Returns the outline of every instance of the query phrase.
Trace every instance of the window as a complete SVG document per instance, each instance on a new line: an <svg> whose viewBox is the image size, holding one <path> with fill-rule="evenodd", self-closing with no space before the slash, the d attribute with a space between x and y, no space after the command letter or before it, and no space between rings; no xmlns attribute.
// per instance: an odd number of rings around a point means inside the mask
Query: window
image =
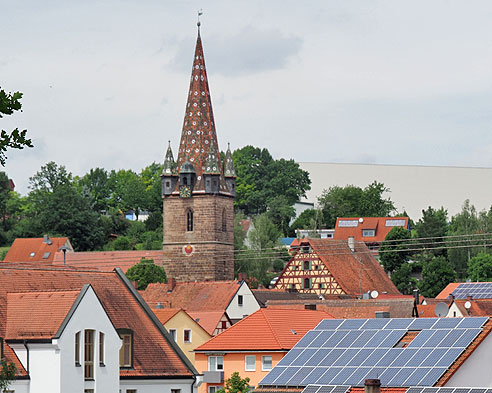
<svg viewBox="0 0 492 393"><path fill-rule="evenodd" d="M272 356L262 356L262 371L268 371L272 369Z"/></svg>
<svg viewBox="0 0 492 393"><path fill-rule="evenodd" d="M176 342L177 337L177 333L176 329L169 329L169 333L173 340Z"/></svg>
<svg viewBox="0 0 492 393"><path fill-rule="evenodd" d="M365 237L374 237L375 235L375 229L364 229L362 232L362 236Z"/></svg>
<svg viewBox="0 0 492 393"><path fill-rule="evenodd" d="M209 371L223 371L223 356L209 356Z"/></svg>
<svg viewBox="0 0 492 393"><path fill-rule="evenodd" d="M166 181L165 183L165 187L168 188L170 188L170 181Z"/></svg>
<svg viewBox="0 0 492 393"><path fill-rule="evenodd" d="M320 289L324 289L325 288L325 284L323 283L322 283L318 284L318 285Z"/></svg>
<svg viewBox="0 0 492 393"><path fill-rule="evenodd" d="M213 386L209 386L208 393L216 393L219 389L223 388L223 386L217 385L211 385Z"/></svg>
<svg viewBox="0 0 492 393"><path fill-rule="evenodd" d="M304 288L306 289L310 289L311 287L311 279L309 278L305 278L304 281Z"/></svg>
<svg viewBox="0 0 492 393"><path fill-rule="evenodd" d="M311 262L309 261L304 261L304 270L310 270L311 268Z"/></svg>
<svg viewBox="0 0 492 393"><path fill-rule="evenodd" d="M132 367L132 359L133 341L133 337L131 331L120 331L119 334L122 340L122 345L120 351L120 367Z"/></svg>
<svg viewBox="0 0 492 393"><path fill-rule="evenodd" d="M171 393L181 393L181 389L171 389Z"/></svg>
<svg viewBox="0 0 492 393"><path fill-rule="evenodd" d="M305 304L305 307L303 307L307 310L316 310L317 308L316 304Z"/></svg>
<svg viewBox="0 0 492 393"><path fill-rule="evenodd" d="M222 231L225 232L227 231L227 226L226 213L226 209L223 209L222 214Z"/></svg>
<svg viewBox="0 0 492 393"><path fill-rule="evenodd" d="M243 306L243 297L242 295L238 295L238 306Z"/></svg>
<svg viewBox="0 0 492 393"><path fill-rule="evenodd" d="M221 327L222 329L226 329L227 327L227 321L221 321Z"/></svg>
<svg viewBox="0 0 492 393"><path fill-rule="evenodd" d="M42 259L48 259L50 255L50 252L45 252L43 255Z"/></svg>
<svg viewBox="0 0 492 393"><path fill-rule="evenodd" d="M80 332L77 332L75 335L75 364L76 366L80 366Z"/></svg>
<svg viewBox="0 0 492 393"><path fill-rule="evenodd" d="M94 330L85 330L84 333L84 376L85 380L94 380L94 334Z"/></svg>
<svg viewBox="0 0 492 393"><path fill-rule="evenodd" d="M127 388L126 393L137 393L137 389L128 389Z"/></svg>
<svg viewBox="0 0 492 393"><path fill-rule="evenodd" d="M256 369L255 365L256 361L256 356L254 355L246 355L245 358L245 371L255 371Z"/></svg>
<svg viewBox="0 0 492 393"><path fill-rule="evenodd" d="M100 365L104 365L105 364L104 357L104 341L105 337L104 333L100 332L99 335L99 361Z"/></svg>
<svg viewBox="0 0 492 393"><path fill-rule="evenodd" d="M187 231L189 232L193 231L193 212L190 208L188 211L187 209Z"/></svg>
<svg viewBox="0 0 492 393"><path fill-rule="evenodd" d="M183 334L183 339L185 343L191 343L192 341L192 331L189 329L184 329Z"/></svg>
<svg viewBox="0 0 492 393"><path fill-rule="evenodd" d="M84 389L84 393L94 393L94 389Z"/></svg>

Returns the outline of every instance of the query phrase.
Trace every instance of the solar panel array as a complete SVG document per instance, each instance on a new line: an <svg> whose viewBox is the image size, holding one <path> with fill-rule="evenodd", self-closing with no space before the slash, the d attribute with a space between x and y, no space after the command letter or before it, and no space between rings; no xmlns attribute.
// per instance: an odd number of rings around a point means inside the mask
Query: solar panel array
<svg viewBox="0 0 492 393"><path fill-rule="evenodd" d="M337 385L339 386L333 385L335 386L321 385L309 385L301 392L304 393L345 393L349 391L350 390L350 386L343 386Z"/></svg>
<svg viewBox="0 0 492 393"><path fill-rule="evenodd" d="M455 387L457 388L449 387L412 387L407 390L407 393L492 393L492 389L488 388L465 388Z"/></svg>
<svg viewBox="0 0 492 393"><path fill-rule="evenodd" d="M311 384L361 386L366 378L380 378L382 386L433 386L438 380L477 336L488 318L477 318L358 319L350 320L341 320L329 319L321 321L319 325L304 336L258 385L263 386L277 386L304 387ZM396 346L408 331L420 331L412 341L404 348Z"/></svg>
<svg viewBox="0 0 492 393"><path fill-rule="evenodd" d="M475 299L492 299L492 283L487 282L485 283L476 282L474 283L461 283L451 294L457 299L465 299L469 296L471 296Z"/></svg>

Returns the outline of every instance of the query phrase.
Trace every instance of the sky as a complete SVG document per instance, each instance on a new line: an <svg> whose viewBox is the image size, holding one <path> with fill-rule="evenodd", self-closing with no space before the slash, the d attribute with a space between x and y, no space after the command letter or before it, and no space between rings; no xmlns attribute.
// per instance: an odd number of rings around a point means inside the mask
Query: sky
<svg viewBox="0 0 492 393"><path fill-rule="evenodd" d="M492 167L492 1L311 0L302 1L278 0L260 1L74 0L14 1L0 0L0 87L8 91L23 91L23 112L0 119L0 129L26 128L35 148L9 152L5 169L22 195L28 192L29 178L50 160L81 176L93 168L140 170L151 163L163 161L169 139L175 155L181 132L196 39L197 10L203 9L201 32L220 149L225 150L229 141L233 150L248 145L267 148L275 158L292 158L299 162L366 163L416 165Z"/></svg>

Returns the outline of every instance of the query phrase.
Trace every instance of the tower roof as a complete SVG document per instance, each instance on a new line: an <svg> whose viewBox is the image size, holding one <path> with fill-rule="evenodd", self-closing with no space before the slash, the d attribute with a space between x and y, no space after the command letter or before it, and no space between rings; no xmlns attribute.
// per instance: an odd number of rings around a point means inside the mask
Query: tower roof
<svg viewBox="0 0 492 393"><path fill-rule="evenodd" d="M163 168L162 174L165 175L177 175L176 166L173 155L171 147L169 141L169 144L165 158Z"/></svg>
<svg viewBox="0 0 492 393"><path fill-rule="evenodd" d="M197 177L197 185L200 186L202 176L210 151L219 151L215 127L209 88L200 33L198 34L191 78L185 115L180 143L178 153L177 165L179 173L185 161L191 163L195 170ZM222 167L219 153L217 156L217 166L222 174Z"/></svg>

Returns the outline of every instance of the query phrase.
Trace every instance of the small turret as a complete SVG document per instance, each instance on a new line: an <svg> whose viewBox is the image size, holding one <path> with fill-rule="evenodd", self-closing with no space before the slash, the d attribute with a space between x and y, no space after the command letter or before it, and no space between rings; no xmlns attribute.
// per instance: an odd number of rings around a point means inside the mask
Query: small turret
<svg viewBox="0 0 492 393"><path fill-rule="evenodd" d="M176 167L176 163L175 162L169 140L169 145L166 154L164 162L163 169L161 176L162 188L162 195L171 195L175 188L178 178Z"/></svg>
<svg viewBox="0 0 492 393"><path fill-rule="evenodd" d="M226 152L225 157L224 174L226 185L228 189L229 193L235 196L236 176L233 163L232 156L230 148L230 144L228 144L228 148Z"/></svg>
<svg viewBox="0 0 492 393"><path fill-rule="evenodd" d="M183 163L179 172L179 182L180 188L185 187L189 188L190 192L193 191L193 186L194 188L195 182L196 172L193 165L188 161L187 161Z"/></svg>
<svg viewBox="0 0 492 393"><path fill-rule="evenodd" d="M205 193L218 193L220 189L220 178L221 172L217 155L216 151L213 144L211 144L203 173L204 180L205 184Z"/></svg>

